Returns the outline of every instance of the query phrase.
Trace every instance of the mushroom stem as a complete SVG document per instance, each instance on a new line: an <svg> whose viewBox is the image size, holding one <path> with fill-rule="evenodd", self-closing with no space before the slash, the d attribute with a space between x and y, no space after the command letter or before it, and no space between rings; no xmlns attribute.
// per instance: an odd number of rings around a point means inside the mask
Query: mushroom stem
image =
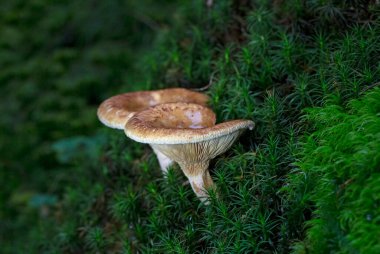
<svg viewBox="0 0 380 254"><path fill-rule="evenodd" d="M161 169L164 176L166 177L167 173L168 173L168 169L171 165L173 162L173 160L172 160L165 155L163 153L151 146L154 152L155 153L159 163Z"/></svg>
<svg viewBox="0 0 380 254"><path fill-rule="evenodd" d="M197 162L190 164L179 163L180 166L187 178L188 178L194 192L201 201L205 204L209 204L208 198L209 196L207 192L208 189L215 189L215 186L208 170L209 161L203 161L201 162Z"/></svg>

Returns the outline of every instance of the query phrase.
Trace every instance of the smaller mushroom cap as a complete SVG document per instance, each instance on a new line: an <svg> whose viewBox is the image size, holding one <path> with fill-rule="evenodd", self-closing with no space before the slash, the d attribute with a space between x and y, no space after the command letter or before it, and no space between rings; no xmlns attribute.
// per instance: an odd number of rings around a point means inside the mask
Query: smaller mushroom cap
<svg viewBox="0 0 380 254"><path fill-rule="evenodd" d="M99 120L105 125L112 128L120 129L124 129L125 124L135 113L146 109L150 107L164 103L177 102L187 102L196 103L202 105L206 105L208 100L208 95L182 88L171 88L169 89L165 89L153 91L143 91L120 94L112 97L104 101L99 107L97 112Z"/></svg>

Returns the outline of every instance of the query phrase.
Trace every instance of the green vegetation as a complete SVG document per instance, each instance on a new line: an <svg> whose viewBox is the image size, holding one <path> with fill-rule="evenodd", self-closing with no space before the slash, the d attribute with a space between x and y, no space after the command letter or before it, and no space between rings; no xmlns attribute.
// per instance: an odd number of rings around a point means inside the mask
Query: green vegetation
<svg viewBox="0 0 380 254"><path fill-rule="evenodd" d="M287 1L242 0L206 1L94 1L80 2L36 0L28 1L18 0L0 4L0 114L0 238L1 252L8 253L326 253L380 253L380 224L379 168L380 162L380 90L376 87L380 81L380 7L377 1L344 0L340 1L291 0ZM163 179L156 160L149 147L127 139L122 131L111 130L101 125L96 118L96 109L100 102L111 95L127 91L177 86L189 88L206 87L219 121L240 118L253 119L257 125L254 131L245 133L230 151L214 160L210 167L220 198L211 192L211 206L201 205L176 165L171 169L167 178Z"/></svg>
<svg viewBox="0 0 380 254"><path fill-rule="evenodd" d="M331 105L324 108L313 108L308 110L306 120L311 122L315 130L306 140L298 163L299 169L292 172L290 186L297 187L289 192L298 210L309 210L314 214L313 218L305 224L309 227L306 240L296 247L309 249L314 253L325 253L329 251L341 251L345 253L378 253L380 249L380 233L376 224L380 218L379 190L380 186L380 176L378 170L380 159L380 89L376 88L361 100L354 100L349 103L348 111L336 105Z"/></svg>

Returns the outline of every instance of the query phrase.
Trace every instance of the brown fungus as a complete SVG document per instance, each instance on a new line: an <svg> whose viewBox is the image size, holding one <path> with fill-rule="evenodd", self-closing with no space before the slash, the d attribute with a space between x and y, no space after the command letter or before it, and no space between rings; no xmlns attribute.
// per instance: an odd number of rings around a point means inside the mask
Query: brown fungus
<svg viewBox="0 0 380 254"><path fill-rule="evenodd" d="M98 108L97 113L99 120L105 125L111 128L123 129L127 121L136 113L156 105L173 102L187 102L196 103L202 105L206 105L208 100L208 96L197 92L182 88L171 88L152 91L143 91L126 93L114 96L104 101ZM164 174L166 173L167 169L173 161L153 147L153 149L157 156L161 168Z"/></svg>
<svg viewBox="0 0 380 254"><path fill-rule="evenodd" d="M228 150L239 136L246 129L253 129L254 123L249 120L233 120L215 125L216 118L214 112L210 109L200 105L188 103L169 103L159 105L135 114L126 124L125 128L125 132L127 136L136 141L150 144L153 148L179 164L182 170L188 179L194 191L201 201L207 202L208 196L206 190L214 187L213 182L208 170L209 162L212 159Z"/></svg>

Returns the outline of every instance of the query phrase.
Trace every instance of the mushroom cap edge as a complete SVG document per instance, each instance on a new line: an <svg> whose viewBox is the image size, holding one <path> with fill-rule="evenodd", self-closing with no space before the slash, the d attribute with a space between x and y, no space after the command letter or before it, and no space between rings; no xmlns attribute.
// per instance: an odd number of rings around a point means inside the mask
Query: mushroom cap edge
<svg viewBox="0 0 380 254"><path fill-rule="evenodd" d="M151 126L144 121L143 117L139 116L146 114L150 108L134 115L128 121L125 125L124 130L125 134L130 138L138 142L152 144L180 144L201 142L221 137L243 129L253 129L255 125L253 121L241 119L220 123L210 127L196 129L186 128L160 128ZM192 105L189 103L178 103L176 104L188 105Z"/></svg>

